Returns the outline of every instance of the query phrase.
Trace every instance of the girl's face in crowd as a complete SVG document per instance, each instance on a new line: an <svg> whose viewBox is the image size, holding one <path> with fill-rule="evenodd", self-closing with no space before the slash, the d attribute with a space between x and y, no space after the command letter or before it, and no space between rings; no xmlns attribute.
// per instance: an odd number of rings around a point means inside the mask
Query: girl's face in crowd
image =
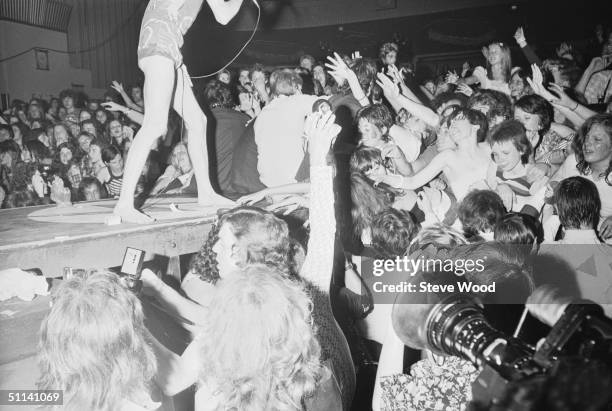
<svg viewBox="0 0 612 411"><path fill-rule="evenodd" d="M141 101L142 99L142 89L139 87L133 87L131 91L132 99L133 97L134 101Z"/></svg>
<svg viewBox="0 0 612 411"><path fill-rule="evenodd" d="M101 194L99 188L96 184L92 184L88 186L84 189L84 194L86 201L91 201L100 200L101 198Z"/></svg>
<svg viewBox="0 0 612 411"><path fill-rule="evenodd" d="M90 123L87 123L82 126L82 131L85 131L97 137L97 131L94 125Z"/></svg>
<svg viewBox="0 0 612 411"><path fill-rule="evenodd" d="M63 143L69 141L69 136L65 128L61 125L56 125L53 130L56 146L58 146Z"/></svg>
<svg viewBox="0 0 612 411"><path fill-rule="evenodd" d="M93 100L88 103L88 109L92 112L94 112L99 109L99 105L98 101L93 101Z"/></svg>
<svg viewBox="0 0 612 411"><path fill-rule="evenodd" d="M41 119L42 117L42 111L40 107L37 103L31 103L28 108L28 116L32 119Z"/></svg>
<svg viewBox="0 0 612 411"><path fill-rule="evenodd" d="M117 175L122 173L124 163L121 154L118 154L107 164L113 174Z"/></svg>
<svg viewBox="0 0 612 411"><path fill-rule="evenodd" d="M360 118L358 124L358 128L361 135L361 142L364 146L377 148L381 146L384 142L382 138L383 132L376 126L364 118Z"/></svg>
<svg viewBox="0 0 612 411"><path fill-rule="evenodd" d="M79 115L79 122L83 122L83 121L91 119L91 115L88 111L82 110Z"/></svg>
<svg viewBox="0 0 612 411"><path fill-rule="evenodd" d="M219 81L226 84L230 84L230 76L228 73L224 72L220 73L219 72L218 79Z"/></svg>
<svg viewBox="0 0 612 411"><path fill-rule="evenodd" d="M62 106L63 107L58 108L58 116L62 121L66 118L67 114L67 112L66 108Z"/></svg>
<svg viewBox="0 0 612 411"><path fill-rule="evenodd" d="M63 146L59 153L60 162L65 165L66 165L72 160L73 154L71 150Z"/></svg>
<svg viewBox="0 0 612 411"><path fill-rule="evenodd" d="M468 120L468 119L461 115L456 116L450 124L449 129L449 135L452 141L457 143L470 137L472 133L473 126Z"/></svg>
<svg viewBox="0 0 612 411"><path fill-rule="evenodd" d="M250 86L249 70L241 70L239 73L238 81L241 86L245 87L248 85Z"/></svg>
<svg viewBox="0 0 612 411"><path fill-rule="evenodd" d="M396 62L397 58L397 54L395 51L391 51L386 54L384 58L383 63L389 65L394 65Z"/></svg>
<svg viewBox="0 0 612 411"><path fill-rule="evenodd" d="M540 116L536 114L532 114L524 111L516 106L514 113L514 119L522 123L525 128L528 132L536 132L541 129L541 125Z"/></svg>
<svg viewBox="0 0 612 411"><path fill-rule="evenodd" d="M84 153L88 153L90 148L91 139L88 136L82 135L78 138L78 143L80 148Z"/></svg>
<svg viewBox="0 0 612 411"><path fill-rule="evenodd" d="M509 85L510 90L511 94L512 97L517 98L522 95L523 92L525 88L525 85L523 79L517 74L515 74L511 79Z"/></svg>
<svg viewBox="0 0 612 411"><path fill-rule="evenodd" d="M488 46L488 54L487 59L490 65L500 64L503 54L502 50L499 44L495 43Z"/></svg>
<svg viewBox="0 0 612 411"><path fill-rule="evenodd" d="M595 163L607 160L608 163L612 157L612 138L600 124L595 124L590 129L585 138L583 145L583 153L586 163Z"/></svg>
<svg viewBox="0 0 612 411"><path fill-rule="evenodd" d="M435 94L436 90L436 86L434 82L432 81L427 81L424 85L425 89L429 91L432 95Z"/></svg>
<svg viewBox="0 0 612 411"><path fill-rule="evenodd" d="M325 72L324 68L320 65L318 65L313 68L313 76L315 80L319 81L322 85L325 84Z"/></svg>
<svg viewBox="0 0 612 411"><path fill-rule="evenodd" d="M109 129L111 137L115 139L119 142L120 144L123 139L123 133L122 126L121 122L117 121L118 120L114 120L110 122Z"/></svg>
<svg viewBox="0 0 612 411"><path fill-rule="evenodd" d="M108 118L106 112L103 110L97 110L95 114L96 116L96 120L101 124L105 124Z"/></svg>
<svg viewBox="0 0 612 411"><path fill-rule="evenodd" d="M509 171L513 169L521 162L521 158L522 154L516 147L512 141L503 141L505 142L494 143L492 146L492 156L499 169L503 171Z"/></svg>
<svg viewBox="0 0 612 411"><path fill-rule="evenodd" d="M232 232L229 223L224 223L219 230L218 239L213 246L212 249L216 256L217 265L220 277L223 278L232 273L237 267L237 266L233 258L233 253L238 241Z"/></svg>
<svg viewBox="0 0 612 411"><path fill-rule="evenodd" d="M99 146L95 144L91 144L89 150L88 154L90 159L92 162L96 162L101 161L101 150Z"/></svg>
<svg viewBox="0 0 612 411"><path fill-rule="evenodd" d="M54 98L54 99L51 100L50 104L50 108L54 110L56 113L59 108L59 100Z"/></svg>
<svg viewBox="0 0 612 411"><path fill-rule="evenodd" d="M371 175L376 175L387 174L387 170L382 163L378 162L375 162L369 170L365 172L365 175L369 177Z"/></svg>
<svg viewBox="0 0 612 411"><path fill-rule="evenodd" d="M301 67L309 71L311 71L313 66L313 62L310 59L306 58L300 62L300 67Z"/></svg>
<svg viewBox="0 0 612 411"><path fill-rule="evenodd" d="M68 110L74 108L74 102L72 97L68 96L67 96L62 99L62 106Z"/></svg>

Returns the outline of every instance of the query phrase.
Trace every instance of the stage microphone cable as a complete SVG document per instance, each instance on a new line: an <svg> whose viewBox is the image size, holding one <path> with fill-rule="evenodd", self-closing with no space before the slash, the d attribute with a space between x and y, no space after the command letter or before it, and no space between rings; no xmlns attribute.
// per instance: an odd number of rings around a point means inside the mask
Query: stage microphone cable
<svg viewBox="0 0 612 411"><path fill-rule="evenodd" d="M259 26L261 15L261 8L257 0L251 0L257 9L257 19L251 34L247 40L234 57L220 69L212 73L196 76L183 76L181 87L181 111L180 115L181 119L180 142L184 143L184 117L183 115L184 103L185 83L186 77L193 79L199 79L211 77L216 75L224 70L234 62L241 54L251 42L257 31ZM163 194L165 190L163 190L151 198L153 201L141 209L144 210L150 208L159 203L159 197ZM180 67L177 71L183 71ZM183 73L187 73L186 69ZM195 176L191 177L195 179ZM207 154L209 154L207 149Z"/></svg>

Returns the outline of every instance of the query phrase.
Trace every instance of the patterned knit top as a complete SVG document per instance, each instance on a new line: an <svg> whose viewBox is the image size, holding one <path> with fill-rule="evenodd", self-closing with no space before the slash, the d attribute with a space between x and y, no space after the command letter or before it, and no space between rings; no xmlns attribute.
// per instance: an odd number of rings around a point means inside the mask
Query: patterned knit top
<svg viewBox="0 0 612 411"><path fill-rule="evenodd" d="M337 380L341 391L344 411L349 410L355 390L356 379L354 367L347 341L333 315L329 293L332 275L336 226L334 204L333 179L333 168L326 166L312 166L311 170L310 215L309 219L311 228L308 244L308 249L305 261L300 272L300 277L306 282L308 290L313 301L313 319L317 329L317 337L322 349L321 361L330 361L333 374Z"/></svg>

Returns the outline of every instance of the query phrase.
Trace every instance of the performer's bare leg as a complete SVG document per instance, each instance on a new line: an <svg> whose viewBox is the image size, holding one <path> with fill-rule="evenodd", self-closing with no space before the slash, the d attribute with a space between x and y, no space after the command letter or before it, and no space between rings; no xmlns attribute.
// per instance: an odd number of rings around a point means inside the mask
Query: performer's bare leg
<svg viewBox="0 0 612 411"><path fill-rule="evenodd" d="M134 206L134 195L137 184L153 143L158 138L167 132L167 120L175 83L175 69L173 60L163 56L154 55L140 59L139 66L145 74L144 88L143 86L145 112L142 126L136 135L129 151L124 170L120 197L114 209L114 214L120 216L123 222L129 222L142 224L154 221L154 219L136 210Z"/></svg>
<svg viewBox="0 0 612 411"><path fill-rule="evenodd" d="M193 168L197 184L198 196L198 204L203 206L208 205L234 205L234 202L216 193L213 188L210 182L208 163L208 150L206 142L207 123L207 119L200 107L193 93L189 79L186 79L187 71L179 69L177 72L177 83L174 95L173 106L176 112L183 117L187 131L187 142L188 152Z"/></svg>

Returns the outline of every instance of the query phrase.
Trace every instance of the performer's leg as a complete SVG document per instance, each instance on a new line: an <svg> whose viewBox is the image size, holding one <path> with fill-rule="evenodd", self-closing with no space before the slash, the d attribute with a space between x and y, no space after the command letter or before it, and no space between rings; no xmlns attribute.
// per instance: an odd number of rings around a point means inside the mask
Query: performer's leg
<svg viewBox="0 0 612 411"><path fill-rule="evenodd" d="M154 55L139 60L139 67L143 70L145 77L143 92L145 112L142 126L136 135L129 151L124 170L120 197L113 212L120 216L123 222L144 223L153 222L152 218L134 209L134 192L152 145L156 139L166 133L168 115L175 83L175 71L174 62L166 57Z"/></svg>
<svg viewBox="0 0 612 411"><path fill-rule="evenodd" d="M189 154L197 183L198 195L198 203L201 205L234 205L232 201L216 193L211 185L208 166L208 150L206 142L207 120L205 115L202 111L192 91L191 84L186 70L177 70L177 83L174 95L173 105L176 112L184 118L187 134L187 145Z"/></svg>

